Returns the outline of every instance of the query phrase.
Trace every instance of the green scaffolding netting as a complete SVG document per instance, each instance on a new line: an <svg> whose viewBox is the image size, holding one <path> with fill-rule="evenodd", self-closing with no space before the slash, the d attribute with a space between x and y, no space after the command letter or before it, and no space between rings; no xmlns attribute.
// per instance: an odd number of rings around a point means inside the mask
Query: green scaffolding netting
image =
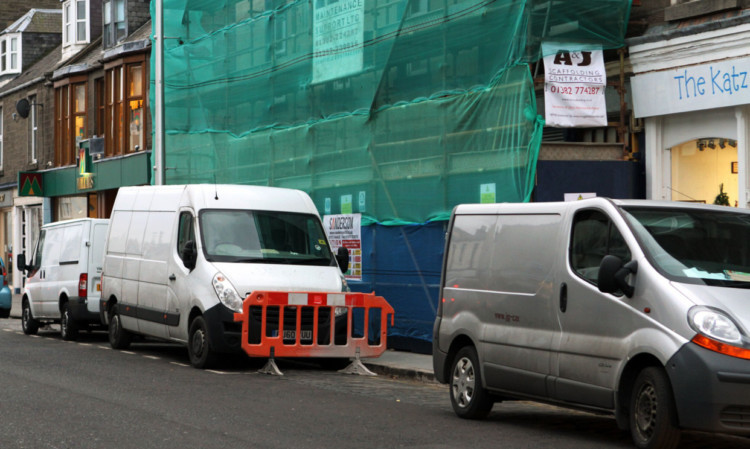
<svg viewBox="0 0 750 449"><path fill-rule="evenodd" d="M555 41L572 49L622 47L630 6L630 0L491 0L294 0L164 0L165 182L169 184L212 182L281 186L308 191L322 213L359 213L381 222L421 222L445 217L457 203L528 201L532 193L543 122L537 114L534 86L529 64L541 58L541 43Z"/></svg>

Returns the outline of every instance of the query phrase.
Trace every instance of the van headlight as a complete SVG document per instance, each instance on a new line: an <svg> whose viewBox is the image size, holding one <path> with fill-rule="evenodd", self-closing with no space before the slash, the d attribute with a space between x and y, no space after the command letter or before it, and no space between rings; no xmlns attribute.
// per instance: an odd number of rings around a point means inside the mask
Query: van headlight
<svg viewBox="0 0 750 449"><path fill-rule="evenodd" d="M707 337L727 343L735 345L742 345L742 334L736 324L727 316L718 310L700 307L697 307L690 310L689 315L689 322L695 331Z"/></svg>
<svg viewBox="0 0 750 449"><path fill-rule="evenodd" d="M217 273L212 280L213 287L221 303L230 309L236 312L242 312L243 300L229 281L222 273Z"/></svg>

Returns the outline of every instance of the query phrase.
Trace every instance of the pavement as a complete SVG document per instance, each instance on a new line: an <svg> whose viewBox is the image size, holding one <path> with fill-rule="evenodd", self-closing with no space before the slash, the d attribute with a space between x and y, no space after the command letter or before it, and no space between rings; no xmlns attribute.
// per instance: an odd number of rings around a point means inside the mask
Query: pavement
<svg viewBox="0 0 750 449"><path fill-rule="evenodd" d="M410 379L417 381L434 383L435 382L431 355L388 349L379 358L363 358L362 362L371 371L379 375ZM21 319L21 295L17 294L13 294L13 301L10 318Z"/></svg>

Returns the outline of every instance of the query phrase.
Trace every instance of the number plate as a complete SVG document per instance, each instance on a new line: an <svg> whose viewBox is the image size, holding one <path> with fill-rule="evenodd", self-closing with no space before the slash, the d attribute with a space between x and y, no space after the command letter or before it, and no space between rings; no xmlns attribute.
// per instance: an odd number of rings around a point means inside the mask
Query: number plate
<svg viewBox="0 0 750 449"><path fill-rule="evenodd" d="M285 330L283 333L283 340L294 340L296 337L296 331L292 330ZM308 340L312 340L312 330L302 330L300 337L302 341Z"/></svg>

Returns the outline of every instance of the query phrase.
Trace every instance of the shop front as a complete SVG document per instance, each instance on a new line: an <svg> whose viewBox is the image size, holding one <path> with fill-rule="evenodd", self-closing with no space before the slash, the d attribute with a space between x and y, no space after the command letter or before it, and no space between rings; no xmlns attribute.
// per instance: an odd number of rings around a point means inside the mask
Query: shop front
<svg viewBox="0 0 750 449"><path fill-rule="evenodd" d="M750 24L717 29L697 26L689 33L642 37L630 40L630 59L635 73L631 80L635 118L644 122L646 150L646 198L653 199L717 204L749 208L748 158L750 152Z"/></svg>
<svg viewBox="0 0 750 449"><path fill-rule="evenodd" d="M33 250L33 246L42 224L59 221L80 218L109 218L118 188L122 186L151 184L151 151L143 151L123 156L100 159L98 155L89 152L89 140L83 140L80 145L75 166L31 172L20 172L18 184L18 196L15 200L16 230L16 246L28 254ZM23 287L23 280L20 272L16 272L17 277L14 281L14 286L17 292Z"/></svg>

